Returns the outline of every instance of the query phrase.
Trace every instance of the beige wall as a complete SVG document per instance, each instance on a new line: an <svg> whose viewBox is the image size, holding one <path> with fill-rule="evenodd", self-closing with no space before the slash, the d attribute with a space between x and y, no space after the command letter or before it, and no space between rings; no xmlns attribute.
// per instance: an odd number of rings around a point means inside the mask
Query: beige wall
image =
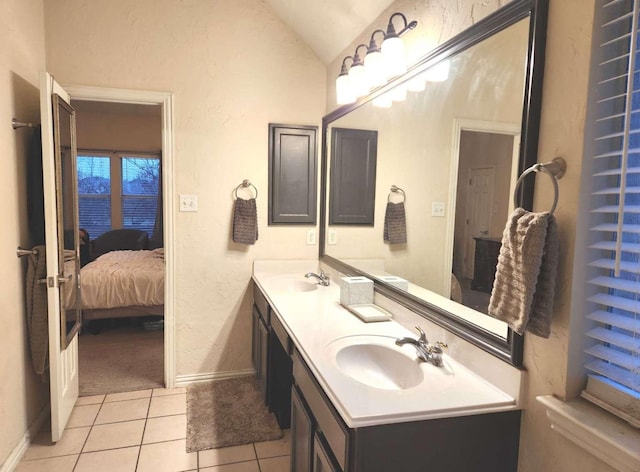
<svg viewBox="0 0 640 472"><path fill-rule="evenodd" d="M59 82L93 86L168 91L175 94L175 193L198 194L199 212L175 214L176 284L176 351L178 376L250 369L250 279L253 259L263 258L315 258L318 246L306 246L306 227L267 227L268 163L268 126L269 122L319 125L325 106L325 67L306 44L278 19L264 2L257 0L224 1L188 0L177 3L171 0L88 2L80 0L46 2L47 67ZM255 246L247 247L231 243L232 191L244 179L249 179L260 191L258 202L259 240Z"/></svg>
<svg viewBox="0 0 640 472"><path fill-rule="evenodd" d="M562 247L554 318L551 337L547 340L525 334L524 368L527 372L526 397L522 420L519 472L589 471L610 472L611 468L551 429L543 407L534 400L537 395L555 394L563 398L575 392L567 386L580 372L567 373L568 359L579 355L570 350L569 335L572 288L575 229L577 215L587 96L594 0L550 0L539 155L539 162L545 162L556 156L562 156L567 160L568 172L560 182L560 201L556 211ZM411 19L418 19L419 26L404 37L409 57L416 58L428 51L429 47L445 41L507 2L495 1L480 2L469 0L397 0L374 24L383 25L393 11L402 11ZM350 46L327 68L327 109L335 109L335 82L342 57L354 51ZM535 208L543 210L550 208L553 190L547 178L537 182Z"/></svg>
<svg viewBox="0 0 640 472"><path fill-rule="evenodd" d="M26 261L15 256L17 246L30 247L30 241L27 224L26 185L26 165L29 137L33 131L29 129L11 130L10 121L14 117L22 121L39 123L39 71L43 69L45 60L43 7L41 0L5 0L0 3L0 43L2 47L0 58L0 153L3 162L0 177L2 196L0 203L0 219L3 223L0 233L0 253L2 257L0 268L0 330L2 334L2 354L0 360L0 466L23 437L29 425L34 422L48 399L48 385L33 373L26 334L24 294L24 276L26 272Z"/></svg>

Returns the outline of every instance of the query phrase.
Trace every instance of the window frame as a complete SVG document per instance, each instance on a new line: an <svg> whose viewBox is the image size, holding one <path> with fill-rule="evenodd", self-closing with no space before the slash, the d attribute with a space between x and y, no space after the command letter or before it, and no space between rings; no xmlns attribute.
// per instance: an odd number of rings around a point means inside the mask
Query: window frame
<svg viewBox="0 0 640 472"><path fill-rule="evenodd" d="M159 164L158 189L159 194L161 191L162 181L161 177L162 161L162 156L160 152L127 151L117 150L96 150L84 148L84 149L79 148L77 151L77 157L108 157L110 160L110 200L111 222L111 230L124 228L123 219L123 206L122 167L123 159L157 159ZM90 234L92 239L99 235Z"/></svg>

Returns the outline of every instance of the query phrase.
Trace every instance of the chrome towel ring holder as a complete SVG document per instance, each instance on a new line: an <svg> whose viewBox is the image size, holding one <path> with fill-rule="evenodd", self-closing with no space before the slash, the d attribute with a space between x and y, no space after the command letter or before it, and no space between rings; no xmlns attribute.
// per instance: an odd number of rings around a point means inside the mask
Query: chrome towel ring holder
<svg viewBox="0 0 640 472"><path fill-rule="evenodd" d="M401 193L402 195L402 201L403 203L406 199L406 195L405 191L401 188L395 185L391 185L390 192L388 196L388 203L390 203L391 195L394 193Z"/></svg>
<svg viewBox="0 0 640 472"><path fill-rule="evenodd" d="M258 191L256 187L247 179L244 180L235 188L233 193L234 199L238 199L238 195L237 193L239 189L251 187L255 193L255 194L254 198L257 199L258 195Z"/></svg>
<svg viewBox="0 0 640 472"><path fill-rule="evenodd" d="M518 208L518 201L517 197L520 184L527 175L533 172L542 172L550 176L554 187L554 198L552 206L549 213L553 214L557 206L559 195L559 189L557 181L563 177L566 171L566 161L560 157L555 157L552 161L545 163L537 163L525 170L519 177L516 183L513 196L514 206Z"/></svg>

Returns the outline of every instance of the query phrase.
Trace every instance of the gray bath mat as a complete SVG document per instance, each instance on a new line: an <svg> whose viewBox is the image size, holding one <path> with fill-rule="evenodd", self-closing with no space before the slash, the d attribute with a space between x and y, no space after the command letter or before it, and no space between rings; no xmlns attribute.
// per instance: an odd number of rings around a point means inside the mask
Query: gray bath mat
<svg viewBox="0 0 640 472"><path fill-rule="evenodd" d="M187 389L187 438L186 442L187 452L224 447L277 439L282 438L282 433L273 414L269 412L259 391L257 382L253 376L247 376L190 385Z"/></svg>

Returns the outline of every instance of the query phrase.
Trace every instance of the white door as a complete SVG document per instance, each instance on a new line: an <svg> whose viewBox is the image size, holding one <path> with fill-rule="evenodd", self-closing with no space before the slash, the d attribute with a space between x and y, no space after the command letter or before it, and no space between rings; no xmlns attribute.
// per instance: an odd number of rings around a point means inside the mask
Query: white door
<svg viewBox="0 0 640 472"><path fill-rule="evenodd" d="M46 251L49 345L50 385L52 442L57 442L61 437L78 396L78 332L80 324L79 295L79 267L77 202L75 197L76 171L75 113L69 104L69 94L46 72L42 74L40 94L42 140Z"/></svg>
<svg viewBox="0 0 640 472"><path fill-rule="evenodd" d="M474 237L488 236L491 225L491 220L493 200L493 191L495 176L495 168L473 168L469 170L469 183L467 196L465 236L464 251L464 265L465 277L472 279L474 270L475 242Z"/></svg>

